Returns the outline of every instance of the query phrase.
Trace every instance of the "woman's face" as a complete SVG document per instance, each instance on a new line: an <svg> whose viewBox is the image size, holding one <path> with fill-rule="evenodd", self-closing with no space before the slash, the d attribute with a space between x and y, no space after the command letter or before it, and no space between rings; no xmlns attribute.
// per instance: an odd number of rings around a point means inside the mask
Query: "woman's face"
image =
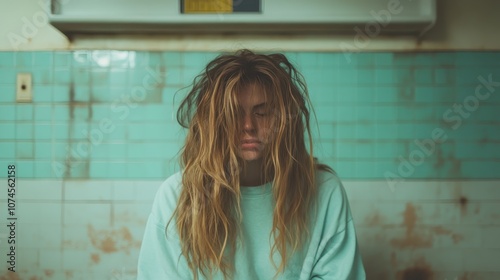
<svg viewBox="0 0 500 280"><path fill-rule="evenodd" d="M238 102L241 107L242 112L240 118L242 130L241 132L238 153L239 157L246 161L252 161L261 159L265 149L269 143L273 122L273 113L269 103L266 102L266 95L257 86L250 86L238 94Z"/></svg>

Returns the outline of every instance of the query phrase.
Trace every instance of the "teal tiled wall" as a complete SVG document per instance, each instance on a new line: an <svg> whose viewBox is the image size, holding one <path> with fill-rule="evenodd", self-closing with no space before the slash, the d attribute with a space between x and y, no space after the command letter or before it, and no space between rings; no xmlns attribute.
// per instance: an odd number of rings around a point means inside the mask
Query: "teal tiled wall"
<svg viewBox="0 0 500 280"><path fill-rule="evenodd" d="M500 52L386 53L316 53L295 52L287 54L305 76L319 123L314 128L316 154L323 161L334 167L343 178L368 179L386 179L389 175L403 178L500 178ZM0 167L15 163L21 178L164 178L178 169L176 157L185 135L173 116L177 106L186 89L182 89L174 101L174 93L189 83L217 53L191 52L81 51L66 52L0 52ZM21 72L33 73L33 103L15 103L16 74ZM437 128L448 138L440 143L434 143L432 151L426 154L414 140L429 141ZM465 111L459 112L457 106L462 106Z"/></svg>

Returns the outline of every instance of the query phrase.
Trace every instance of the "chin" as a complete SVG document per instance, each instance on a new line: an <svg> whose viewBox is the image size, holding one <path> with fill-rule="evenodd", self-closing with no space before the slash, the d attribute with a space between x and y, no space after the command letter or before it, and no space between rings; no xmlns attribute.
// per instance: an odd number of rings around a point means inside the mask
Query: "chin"
<svg viewBox="0 0 500 280"><path fill-rule="evenodd" d="M259 151L247 150L243 150L245 151L240 151L239 155L241 159L245 160L246 161L251 161L258 160L262 158L261 152Z"/></svg>

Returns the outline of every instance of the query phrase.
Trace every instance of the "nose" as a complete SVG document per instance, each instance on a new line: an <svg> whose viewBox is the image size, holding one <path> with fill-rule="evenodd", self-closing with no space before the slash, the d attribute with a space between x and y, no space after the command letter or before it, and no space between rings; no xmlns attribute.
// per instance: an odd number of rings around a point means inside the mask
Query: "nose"
<svg viewBox="0 0 500 280"><path fill-rule="evenodd" d="M253 117L251 114L244 114L243 119L243 128L245 132L250 132L255 130L254 118Z"/></svg>

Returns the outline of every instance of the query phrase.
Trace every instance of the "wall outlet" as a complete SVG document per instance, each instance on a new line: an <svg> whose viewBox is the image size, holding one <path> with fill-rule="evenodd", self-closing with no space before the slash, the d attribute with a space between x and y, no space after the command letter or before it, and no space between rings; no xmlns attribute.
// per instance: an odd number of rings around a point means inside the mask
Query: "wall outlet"
<svg viewBox="0 0 500 280"><path fill-rule="evenodd" d="M31 102L32 100L32 77L31 73L18 73L17 78L16 102Z"/></svg>

